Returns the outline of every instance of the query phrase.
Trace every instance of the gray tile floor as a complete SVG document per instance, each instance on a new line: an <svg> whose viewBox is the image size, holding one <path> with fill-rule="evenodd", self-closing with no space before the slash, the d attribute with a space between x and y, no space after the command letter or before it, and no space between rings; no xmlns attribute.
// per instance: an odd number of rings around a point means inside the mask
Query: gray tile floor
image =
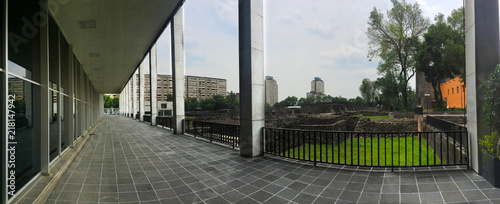
<svg viewBox="0 0 500 204"><path fill-rule="evenodd" d="M183 135L173 135L171 131L119 116L106 116L95 133L66 173L61 182L49 198L48 203L233 203L391 203L500 203L500 189L494 188L474 172L460 169L407 172L353 170L352 168L314 166L310 163L291 162L269 157L246 158L239 156L238 151Z"/></svg>

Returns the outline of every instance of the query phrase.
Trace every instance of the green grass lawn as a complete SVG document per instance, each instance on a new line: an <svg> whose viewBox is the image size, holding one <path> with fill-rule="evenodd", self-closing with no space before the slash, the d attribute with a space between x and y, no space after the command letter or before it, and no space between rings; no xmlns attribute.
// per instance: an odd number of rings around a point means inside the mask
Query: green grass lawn
<svg viewBox="0 0 500 204"><path fill-rule="evenodd" d="M382 119L391 118L387 115L383 115L385 116L363 116L370 119Z"/></svg>
<svg viewBox="0 0 500 204"><path fill-rule="evenodd" d="M371 119L380 119L391 118L387 115L381 116L364 116L361 114L357 114L359 115L354 115L351 117L365 117Z"/></svg>
<svg viewBox="0 0 500 204"><path fill-rule="evenodd" d="M417 136L411 137L389 138L359 138L349 139L338 146L326 145L305 145L284 153L284 156L287 156L309 160L310 155L312 160L320 161L320 153L321 155L321 161L345 164L383 166L428 165L441 164L440 159L436 157L432 148L427 146L426 140L422 138L421 143L419 148L419 140Z"/></svg>

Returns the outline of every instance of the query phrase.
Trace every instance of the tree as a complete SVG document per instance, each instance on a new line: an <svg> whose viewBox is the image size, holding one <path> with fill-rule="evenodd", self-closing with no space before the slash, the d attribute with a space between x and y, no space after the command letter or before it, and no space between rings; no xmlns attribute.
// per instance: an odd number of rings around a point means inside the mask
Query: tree
<svg viewBox="0 0 500 204"><path fill-rule="evenodd" d="M103 97L104 103L104 108L119 108L119 98L117 97L112 98L108 95L105 94Z"/></svg>
<svg viewBox="0 0 500 204"><path fill-rule="evenodd" d="M215 110L225 109L229 109L230 108L230 104L228 100L223 96L219 95L214 95L212 98L214 99L216 103L215 104Z"/></svg>
<svg viewBox="0 0 500 204"><path fill-rule="evenodd" d="M375 91L375 87L374 85L375 83L371 81L367 78L364 78L359 88L359 90L361 94L362 97L367 104L368 106L372 106L372 103L373 105L375 94L374 96Z"/></svg>
<svg viewBox="0 0 500 204"><path fill-rule="evenodd" d="M380 99L383 105L385 110L390 110L390 107L393 107L394 105L393 101L399 101L399 81L397 78L396 73L392 71L387 71L389 72L384 73L384 77L378 78L376 82L380 88L381 94Z"/></svg>
<svg viewBox="0 0 500 204"><path fill-rule="evenodd" d="M232 90L226 97L227 101L228 100L230 107L230 109L238 109L239 107L239 100L237 99L236 95Z"/></svg>
<svg viewBox="0 0 500 204"><path fill-rule="evenodd" d="M173 101L174 99L173 94L167 94L167 100L165 101Z"/></svg>
<svg viewBox="0 0 500 204"><path fill-rule="evenodd" d="M353 98L349 99L349 102L354 103L355 107L361 107L365 106L365 101L362 97L358 96L355 98Z"/></svg>
<svg viewBox="0 0 500 204"><path fill-rule="evenodd" d="M186 98L185 101L185 110L196 110L198 107L198 102L197 98L193 97L189 98Z"/></svg>
<svg viewBox="0 0 500 204"><path fill-rule="evenodd" d="M404 88L400 88L404 103L404 107L408 107L408 96L407 89L408 81L415 75L414 59L419 43L419 39L428 27L430 23L428 19L423 17L422 12L418 3L412 4L405 1L391 0L393 7L387 14L387 18L375 8L371 11L368 23L369 27L367 31L370 46L368 54L370 60L375 57L379 57L383 60L379 65L379 73L384 73L388 71L397 71L402 84Z"/></svg>
<svg viewBox="0 0 500 204"><path fill-rule="evenodd" d="M215 110L216 106L216 100L213 98L207 98L205 99L204 99L200 101L200 105L202 109L207 111L211 111Z"/></svg>
<svg viewBox="0 0 500 204"><path fill-rule="evenodd" d="M435 19L436 23L430 26L427 33L424 36L424 41L419 48L416 65L418 71L424 73L426 80L432 84L438 108L444 106L440 84L447 78L453 78L458 75L462 75L465 64L465 42L462 34L460 30L456 30L452 27L457 27L461 30L460 26L454 25L456 20L453 18L453 14L449 19L453 21L448 24L445 20L443 14L438 14Z"/></svg>
<svg viewBox="0 0 500 204"><path fill-rule="evenodd" d="M284 107L297 105L298 99L297 97L293 96L288 96L287 98L283 100L278 103L276 103L272 106L275 107Z"/></svg>

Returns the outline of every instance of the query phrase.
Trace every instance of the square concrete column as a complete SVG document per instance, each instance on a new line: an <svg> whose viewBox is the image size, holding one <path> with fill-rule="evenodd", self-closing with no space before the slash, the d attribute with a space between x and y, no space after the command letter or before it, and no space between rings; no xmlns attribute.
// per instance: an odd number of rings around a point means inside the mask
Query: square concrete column
<svg viewBox="0 0 500 204"><path fill-rule="evenodd" d="M139 119L142 123L143 119L143 117L145 113L145 99L144 94L145 96L144 87L145 85L144 74L145 76L144 71L145 70L144 65L145 62L143 61L140 66L139 69L139 104L138 102L139 108Z"/></svg>
<svg viewBox="0 0 500 204"><path fill-rule="evenodd" d="M40 85L41 83L40 92L40 106L41 104L40 113L40 137L41 141L39 145L40 145L40 173L43 175L49 175L50 151L50 142L49 113L51 102L52 97L49 91L50 84L49 77L49 32L48 23L40 25ZM40 14L42 19L49 19L48 15L47 0L43 0L43 3L40 4L41 11Z"/></svg>
<svg viewBox="0 0 500 204"><path fill-rule="evenodd" d="M183 8L181 7L175 15L172 21L171 26L171 36L172 72L173 94L174 98L173 105L173 124L174 134L183 134L183 121L185 117L184 102L184 53L183 30Z"/></svg>
<svg viewBox="0 0 500 204"><path fill-rule="evenodd" d="M239 22L239 58L240 102L240 155L250 157L261 155L263 151L262 128L265 124L265 89L264 66L264 44L263 21L263 0L240 0L238 10Z"/></svg>
<svg viewBox="0 0 500 204"><path fill-rule="evenodd" d="M132 115L131 115L134 120L136 119L137 111L138 111L137 96L137 82L136 71L134 71L134 75L133 73L131 84L132 82L131 96L132 94Z"/></svg>
<svg viewBox="0 0 500 204"><path fill-rule="evenodd" d="M67 110L70 114L68 115L71 116L66 118L67 122L65 123L65 127L68 132L67 137L68 137L67 141L69 142L68 146L71 148L74 148L74 141L75 123L74 125L75 115L75 82L74 78L75 72L74 61L73 46L69 44L68 49L68 77L67 75L69 84L68 82L69 87L67 87L68 89L69 103L67 103Z"/></svg>
<svg viewBox="0 0 500 204"><path fill-rule="evenodd" d="M158 114L157 104L157 52L156 43L151 49L149 54L150 58L150 96L151 124L152 126L156 126L156 118Z"/></svg>
<svg viewBox="0 0 500 204"><path fill-rule="evenodd" d="M485 115L482 109L484 102L484 94L480 87L483 82L489 79L489 74L493 72L496 66L499 62L499 6L498 1L484 0L465 0L465 18L466 42L465 46L466 50L466 69L467 101L467 126L470 144L470 160L472 168L479 173L482 173L481 164L482 166L482 154L478 143L478 139L489 133L485 125Z"/></svg>
<svg viewBox="0 0 500 204"><path fill-rule="evenodd" d="M126 117L130 117L130 109L131 111L130 102L130 79L127 83L125 91L125 98L123 99L125 102L125 106L126 110L125 111Z"/></svg>

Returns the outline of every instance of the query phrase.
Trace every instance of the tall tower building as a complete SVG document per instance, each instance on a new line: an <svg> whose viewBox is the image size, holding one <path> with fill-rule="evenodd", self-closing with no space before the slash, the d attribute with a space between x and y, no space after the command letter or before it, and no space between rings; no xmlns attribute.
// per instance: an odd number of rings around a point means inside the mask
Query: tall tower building
<svg viewBox="0 0 500 204"><path fill-rule="evenodd" d="M322 94L324 94L324 84L323 79L322 81L320 77L315 77L313 81L311 81L311 93Z"/></svg>
<svg viewBox="0 0 500 204"><path fill-rule="evenodd" d="M266 76L265 85L265 102L270 105L272 106L276 103L278 102L278 86L276 80L271 76Z"/></svg>

